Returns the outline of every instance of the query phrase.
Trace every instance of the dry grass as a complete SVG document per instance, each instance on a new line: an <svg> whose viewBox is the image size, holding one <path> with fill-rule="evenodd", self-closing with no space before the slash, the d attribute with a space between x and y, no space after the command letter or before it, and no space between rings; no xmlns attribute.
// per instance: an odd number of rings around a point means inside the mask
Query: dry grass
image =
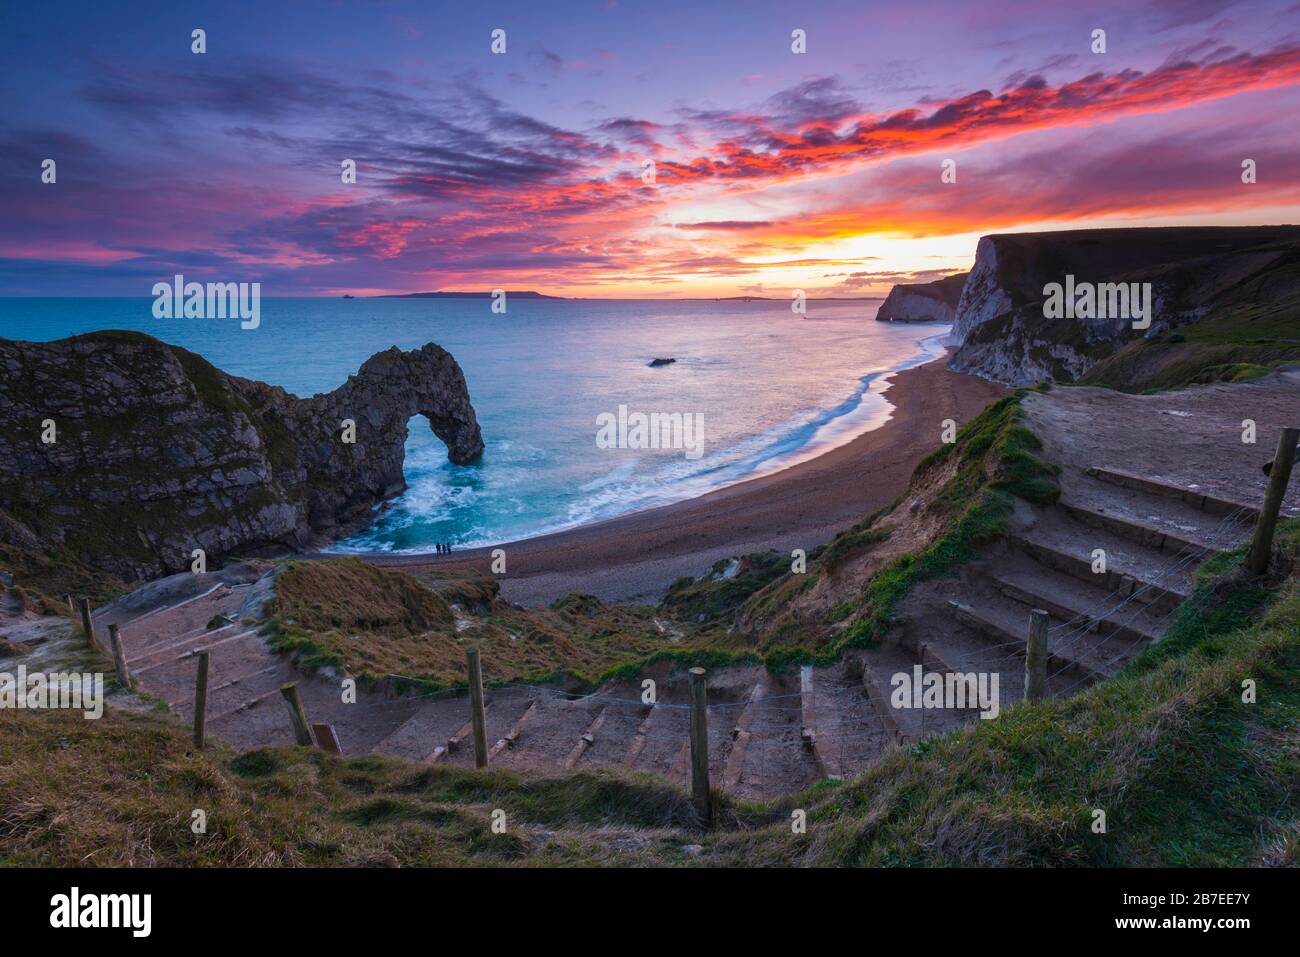
<svg viewBox="0 0 1300 957"><path fill-rule="evenodd" d="M437 690L465 683L465 646L475 643L481 647L485 679L491 682L569 680L580 685L596 684L619 669L636 669L665 655L681 657L684 663L725 643L721 628L703 629L659 615L647 606L608 606L591 596L569 595L547 608L520 609L496 599L496 582L479 577L445 580L424 576L420 580L399 571L374 567L353 559L293 563L277 580L277 599L272 611L272 642L278 649L296 654L305 667L335 666L366 680L401 674L417 685Z"/></svg>
<svg viewBox="0 0 1300 957"><path fill-rule="evenodd" d="M194 753L182 728L163 718L115 712L96 722L62 712L0 712L0 864L38 866L485 866L522 865L541 866L669 864L686 860L681 846L695 839L681 826L690 820L689 800L681 790L644 778L591 773L524 780L510 773L427 768L377 757L337 759L312 749L265 749L238 756L224 750ZM206 811L207 834L191 832L193 810ZM492 831L492 812L505 811L505 834Z"/></svg>
<svg viewBox="0 0 1300 957"><path fill-rule="evenodd" d="M720 829L704 837L693 831L686 792L652 777L603 772L538 776L427 767L375 756L342 760L305 747L193 754L185 731L167 717L110 712L101 722L63 713L0 711L0 864L148 866L440 865L444 866L559 865L866 866L929 865L1239 866L1295 864L1300 811L1300 577L1294 572L1268 589L1240 577L1236 556L1216 561L1166 638L1117 676L1073 698L1005 708L1000 718L890 754L854 781L822 784L764 807L719 800ZM1300 523L1291 522L1281 536L1292 561L1300 552ZM795 836L787 823L793 807L808 811L808 834ZM197 807L207 811L207 835L190 832L191 813ZM1256 681L1258 701L1240 700L1243 679ZM494 833L490 822L494 809L506 812L506 833ZM1092 832L1093 809L1106 811L1107 833Z"/></svg>
<svg viewBox="0 0 1300 957"><path fill-rule="evenodd" d="M785 826L719 837L709 848L709 860L721 864L1089 866L1238 866L1293 862L1300 819L1300 584L1294 576L1258 601L1258 585L1237 583L1231 568L1217 585L1205 584L1183 611L1172 635L1116 677L1072 698L1009 708L996 720L891 753L852 783L818 789L780 803L809 809L809 837L795 842ZM1242 680L1257 682L1258 702L1242 702ZM1092 832L1095 809L1106 811L1107 833ZM1292 524L1290 548L1300 545L1300 525ZM1249 624L1262 605L1271 605L1258 622Z"/></svg>
<svg viewBox="0 0 1300 957"><path fill-rule="evenodd" d="M729 578L722 560L700 578L675 581L657 611L643 606L606 606L593 596L569 595L545 609L522 609L484 597L491 589L424 577L426 596L474 592L449 608L453 623L414 615L420 585L398 571L368 567L356 560L296 564L280 578L273 639L279 649L297 652L304 666L335 666L364 679L398 674L431 691L463 685L465 643L481 644L487 680L532 682L566 678L586 687L611 677L626 677L659 660L716 667L731 663L763 663L773 671L838 660L846 648L873 645L891 625L895 605L916 580L945 573L1003 532L1013 495L1044 503L1058 496L1054 467L1036 456L1041 443L1020 424L1022 391L992 404L959 431L955 444L945 445L919 465L906 498L810 553L806 572L790 572L787 556L776 551L745 556ZM923 502L915 512L908 506L917 497Z"/></svg>
<svg viewBox="0 0 1300 957"><path fill-rule="evenodd" d="M286 625L312 632L336 631L364 633L406 639L434 630L454 628L454 617L448 603L405 574L371 565L352 557L322 562L295 563L276 580L276 614Z"/></svg>
<svg viewBox="0 0 1300 957"><path fill-rule="evenodd" d="M837 536L826 546L813 550L806 574L786 574L755 594L743 606L736 627L770 646L787 645L767 658L826 662L837 659L845 648L871 646L892 628L896 606L916 581L945 574L977 555L981 548L1004 533L1014 496L1046 505L1058 498L1057 467L1038 457L1042 442L1021 424L1023 389L990 405L960 429L954 443L943 445L917 466L907 492L898 502Z"/></svg>

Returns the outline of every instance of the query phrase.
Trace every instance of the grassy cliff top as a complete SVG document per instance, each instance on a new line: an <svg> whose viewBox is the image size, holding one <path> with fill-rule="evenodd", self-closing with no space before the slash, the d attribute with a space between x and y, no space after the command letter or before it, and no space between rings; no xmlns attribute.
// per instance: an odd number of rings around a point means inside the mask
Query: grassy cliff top
<svg viewBox="0 0 1300 957"><path fill-rule="evenodd" d="M1239 552L1208 562L1193 596L1179 611L1170 634L1115 677L1072 698L1007 708L1000 718L896 752L853 781L828 782L769 805L739 804L719 796L719 829L703 835L690 829L687 793L644 774L582 773L522 778L510 772L431 768L374 756L340 759L306 747L194 753L184 729L165 717L112 712L99 722L62 712L0 711L0 863L86 866L505 865L969 865L1300 865L1300 521L1281 528L1282 569L1265 583L1244 577ZM807 834L793 835L788 821L796 807L808 812ZM194 808L207 811L207 835L190 832ZM492 812L505 811L506 833L492 832ZM1098 809L1106 813L1105 833L1092 829ZM1253 682L1255 698L1243 701L1243 682Z"/></svg>

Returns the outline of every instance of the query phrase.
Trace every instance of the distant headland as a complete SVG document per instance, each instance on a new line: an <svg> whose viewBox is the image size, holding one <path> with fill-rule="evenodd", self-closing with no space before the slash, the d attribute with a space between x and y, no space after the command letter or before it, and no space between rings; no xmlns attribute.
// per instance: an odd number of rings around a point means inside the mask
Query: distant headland
<svg viewBox="0 0 1300 957"><path fill-rule="evenodd" d="M404 298L455 299L491 299L494 294L490 291L436 291L399 294L383 294L373 298ZM551 296L534 291L514 290L504 290L506 298L521 299L559 300L567 297Z"/></svg>

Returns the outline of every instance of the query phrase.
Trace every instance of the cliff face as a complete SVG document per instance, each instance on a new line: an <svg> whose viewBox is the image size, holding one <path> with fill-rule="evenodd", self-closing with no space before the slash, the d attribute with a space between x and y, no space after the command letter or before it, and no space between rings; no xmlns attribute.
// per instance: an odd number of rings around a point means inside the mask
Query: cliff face
<svg viewBox="0 0 1300 957"><path fill-rule="evenodd" d="M935 321L949 323L954 321L955 311L967 278L967 273L961 273L932 282L921 284L898 284L893 287L877 314L876 321Z"/></svg>
<svg viewBox="0 0 1300 957"><path fill-rule="evenodd" d="M1161 340L1174 328L1219 317L1241 315L1265 296L1282 305L1300 293L1300 227L1235 227L1123 229L992 235L979 240L975 262L958 301L952 335L960 345L951 366L1011 385L1025 385L1048 379L1071 382L1133 342ZM1151 327L1134 331L1132 318L1046 318L1044 287L1051 283L1065 284L1069 275L1078 283L1151 283Z"/></svg>
<svg viewBox="0 0 1300 957"><path fill-rule="evenodd" d="M192 549L203 548L210 564L228 555L278 547L297 549L364 526L371 520L374 506L404 488L402 469L409 418L424 414L456 463L469 462L484 446L461 369L450 354L433 343L405 353L394 348L373 356L338 389L303 400L268 384L227 375L197 355L139 333L100 332L50 343L0 342L0 543L62 552L131 580L190 568ZM345 418L355 421L355 443L343 442ZM55 442L44 442L52 420Z"/></svg>

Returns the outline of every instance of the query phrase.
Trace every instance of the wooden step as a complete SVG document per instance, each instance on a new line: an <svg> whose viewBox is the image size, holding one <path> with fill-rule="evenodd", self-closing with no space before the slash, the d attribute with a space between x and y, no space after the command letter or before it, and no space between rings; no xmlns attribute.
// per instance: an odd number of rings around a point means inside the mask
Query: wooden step
<svg viewBox="0 0 1300 957"><path fill-rule="evenodd" d="M536 715L539 709L539 699L534 698L525 711L516 721L509 731L489 749L488 756L489 762L506 749L514 747L522 734L526 726Z"/></svg>
<svg viewBox="0 0 1300 957"><path fill-rule="evenodd" d="M765 682L759 681L754 686L732 732L733 740L723 773L723 787L727 790L734 790L741 782L748 748L752 735L750 730L765 693Z"/></svg>
<svg viewBox="0 0 1300 957"><path fill-rule="evenodd" d="M469 710L468 698L461 696L446 699L442 702L427 704L398 725L371 748L372 752L408 758L419 761L435 761L446 756L448 750L445 744L437 744L437 729L442 723L435 709L443 705L452 712L444 716L454 720L456 712L463 714Z"/></svg>
<svg viewBox="0 0 1300 957"><path fill-rule="evenodd" d="M209 596L226 585L219 581L204 591L175 603L163 604L126 621L118 623L124 631L127 624L135 624L167 611L172 611L186 606ZM97 610L93 613L94 617L99 617L105 611L114 611L111 605Z"/></svg>
<svg viewBox="0 0 1300 957"><path fill-rule="evenodd" d="M159 669L196 656L199 651L210 650L233 642L251 638L260 639L259 633L253 629L211 641L203 641L191 638L186 644L194 645L181 653L160 658L141 668L133 661L128 662L129 669L137 676ZM177 649L172 647L167 650L173 652ZM202 639L208 636L198 636ZM150 658L156 657L151 653Z"/></svg>
<svg viewBox="0 0 1300 957"><path fill-rule="evenodd" d="M268 667L227 680L213 686L208 691L209 706L218 693L237 687L244 686L258 678L281 671L281 664L277 663ZM174 709L182 706L193 707L192 696L168 702L170 708Z"/></svg>
<svg viewBox="0 0 1300 957"><path fill-rule="evenodd" d="M1190 562L1180 568L1172 568L1178 560L1165 555L1160 563L1150 562L1138 563L1125 554L1125 544L1109 541L1106 532L1099 532L1098 536L1086 545L1073 541L1067 543L1031 533L1009 535L1008 543L1041 564L1103 589L1119 598L1131 597L1161 612L1169 612L1190 595L1194 563ZM1107 556L1107 572L1094 573L1092 552L1088 545L1103 549Z"/></svg>
<svg viewBox="0 0 1300 957"><path fill-rule="evenodd" d="M655 718L659 708L652 704L637 729L622 762L624 768L632 768L646 745Z"/></svg>
<svg viewBox="0 0 1300 957"><path fill-rule="evenodd" d="M445 748L436 749L432 760L436 760L448 754L458 752L472 735L473 731L473 723L472 719L461 726L448 740ZM489 700L483 706L485 722L487 713L492 704Z"/></svg>
<svg viewBox="0 0 1300 957"><path fill-rule="evenodd" d="M801 732L802 745L812 754L819 777L839 777L831 772L832 764L827 753L827 743L818 732L818 723L812 665L803 665L800 672Z"/></svg>
<svg viewBox="0 0 1300 957"><path fill-rule="evenodd" d="M891 705L888 692L875 673L870 663L864 661L863 682L869 700L882 724L886 737L899 744L911 743L911 738L903 732Z"/></svg>
<svg viewBox="0 0 1300 957"><path fill-rule="evenodd" d="M1084 472L1091 477L1132 489L1181 501L1200 511L1223 516L1244 510L1246 517L1253 522L1258 517L1259 511L1258 507L1208 494L1196 489L1186 488L1161 480L1112 467L1090 467Z"/></svg>
<svg viewBox="0 0 1300 957"><path fill-rule="evenodd" d="M988 577L994 588L1007 597L1031 608L1042 608L1062 622L1072 622L1093 632L1104 631L1120 640L1141 644L1156 640L1162 635L1164 618L1156 616L1142 603L1122 597L1088 585L1073 577L1039 565L1034 576L1025 575L1016 569L999 569L991 572Z"/></svg>
<svg viewBox="0 0 1300 957"><path fill-rule="evenodd" d="M603 707L596 717L580 737L573 749L563 763L563 768L570 771L581 759L585 753L595 742L596 735L604 724L608 707Z"/></svg>
<svg viewBox="0 0 1300 957"><path fill-rule="evenodd" d="M1172 556L1191 555L1203 552L1205 559L1223 551L1217 542L1213 543L1194 532L1151 524L1131 516L1104 510L1095 506L1063 498L1059 504L1074 518L1091 527L1105 529L1136 543Z"/></svg>
<svg viewBox="0 0 1300 957"><path fill-rule="evenodd" d="M201 644L203 639L211 637L214 643L226 632L233 628L237 627L238 623L232 623L213 630L193 630L175 638L170 638L163 642L157 642L137 648L131 648L130 636L124 633L123 638L128 665L145 667L144 663L161 656L163 660L174 660L167 656L169 652L197 643Z"/></svg>
<svg viewBox="0 0 1300 957"><path fill-rule="evenodd" d="M260 705L272 697L280 694L278 686L243 702L237 706L208 719L208 724L213 725L233 717L252 708Z"/></svg>
<svg viewBox="0 0 1300 957"><path fill-rule="evenodd" d="M960 623L993 641L999 648L1019 657L1023 656L1029 618L1026 613L1023 625L1015 625L1004 616L985 606L968 605L950 599L949 604ZM1084 683L1091 684L1104 679L1106 675L1078 658L1073 654L1069 655L1053 650L1049 641L1048 666L1049 674L1068 672Z"/></svg>

